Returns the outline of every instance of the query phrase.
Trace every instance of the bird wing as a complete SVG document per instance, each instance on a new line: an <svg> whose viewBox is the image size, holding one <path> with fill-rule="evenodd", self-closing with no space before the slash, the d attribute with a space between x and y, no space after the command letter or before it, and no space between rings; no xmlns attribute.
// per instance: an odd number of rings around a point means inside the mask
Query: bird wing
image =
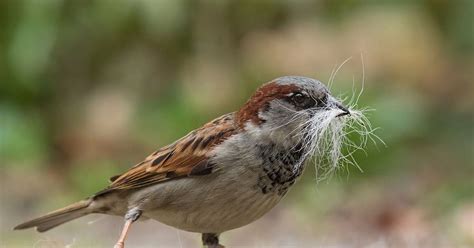
<svg viewBox="0 0 474 248"><path fill-rule="evenodd" d="M143 187L182 177L206 175L212 173L213 165L209 163L211 148L221 143L229 137L236 133L236 129L234 123L234 114L230 113L220 117L191 132L179 140L172 144L162 148L150 155L142 162L134 166L124 173L111 178L112 184L103 191L99 192L96 196L114 190L125 190Z"/></svg>

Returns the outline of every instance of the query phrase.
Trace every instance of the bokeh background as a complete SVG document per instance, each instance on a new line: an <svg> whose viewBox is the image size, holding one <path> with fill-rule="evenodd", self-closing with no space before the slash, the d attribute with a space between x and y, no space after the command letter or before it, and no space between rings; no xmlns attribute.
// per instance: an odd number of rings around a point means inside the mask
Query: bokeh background
<svg viewBox="0 0 474 248"><path fill-rule="evenodd" d="M354 167L346 167L324 182L316 183L314 169L310 165L302 179L274 211L253 224L224 234L221 241L229 247L468 247L474 244L474 163L473 126L474 97L473 76L474 60L473 1L416 0L345 1L255 1L129 0L64 1L58 0L1 0L0 8L0 247L110 247L117 239L123 221L117 217L89 216L43 234L32 231L12 232L11 228L18 223L83 198L107 186L109 177L123 171L161 146L171 142L214 117L237 109L260 84L282 75L306 75L327 83L332 71L346 59L352 57L337 74L332 88L333 94L349 96L362 87L362 75L365 70L365 86L359 104L377 109L368 116L387 146L370 144L364 153L355 154L363 173ZM127 247L200 247L200 235L175 230L153 220L133 225Z"/></svg>

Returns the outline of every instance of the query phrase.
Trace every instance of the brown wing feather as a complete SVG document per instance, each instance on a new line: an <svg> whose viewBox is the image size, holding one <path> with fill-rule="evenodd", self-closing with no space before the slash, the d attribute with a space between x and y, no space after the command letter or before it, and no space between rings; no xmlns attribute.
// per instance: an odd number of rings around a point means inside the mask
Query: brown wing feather
<svg viewBox="0 0 474 248"><path fill-rule="evenodd" d="M110 186L104 191L99 193L110 192L111 190L132 189L147 186L165 181L182 177L207 174L211 172L212 168L208 163L210 148L221 143L236 132L236 128L234 122L234 112L220 117L208 123L202 127L190 133L174 143L159 150L150 155L142 162L134 166L126 172L120 175L111 178L112 182Z"/></svg>

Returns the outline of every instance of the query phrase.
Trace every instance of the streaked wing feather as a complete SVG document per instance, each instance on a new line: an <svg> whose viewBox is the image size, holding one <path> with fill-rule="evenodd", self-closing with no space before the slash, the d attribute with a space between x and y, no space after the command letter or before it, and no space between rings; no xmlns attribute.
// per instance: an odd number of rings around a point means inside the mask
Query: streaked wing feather
<svg viewBox="0 0 474 248"><path fill-rule="evenodd" d="M104 191L131 189L147 186L177 178L189 176L203 175L212 171L212 165L208 164L209 155L212 147L219 144L236 132L236 128L234 124L234 112L220 117L208 123L202 127L190 133L174 143L159 150L150 155L142 162L134 166L126 172L120 175L110 178L114 182Z"/></svg>

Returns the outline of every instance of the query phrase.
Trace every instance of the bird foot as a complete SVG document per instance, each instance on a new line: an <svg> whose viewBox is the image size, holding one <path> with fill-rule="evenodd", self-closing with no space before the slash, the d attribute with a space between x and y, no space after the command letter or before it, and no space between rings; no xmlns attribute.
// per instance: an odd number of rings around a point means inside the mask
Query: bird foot
<svg viewBox="0 0 474 248"><path fill-rule="evenodd" d="M116 248L124 248L125 246L124 247L124 242L120 242L116 243L117 244L113 247Z"/></svg>
<svg viewBox="0 0 474 248"><path fill-rule="evenodd" d="M204 247L207 248L225 248L224 246L219 244L219 236L218 234L210 233L203 233L202 235L202 239Z"/></svg>

